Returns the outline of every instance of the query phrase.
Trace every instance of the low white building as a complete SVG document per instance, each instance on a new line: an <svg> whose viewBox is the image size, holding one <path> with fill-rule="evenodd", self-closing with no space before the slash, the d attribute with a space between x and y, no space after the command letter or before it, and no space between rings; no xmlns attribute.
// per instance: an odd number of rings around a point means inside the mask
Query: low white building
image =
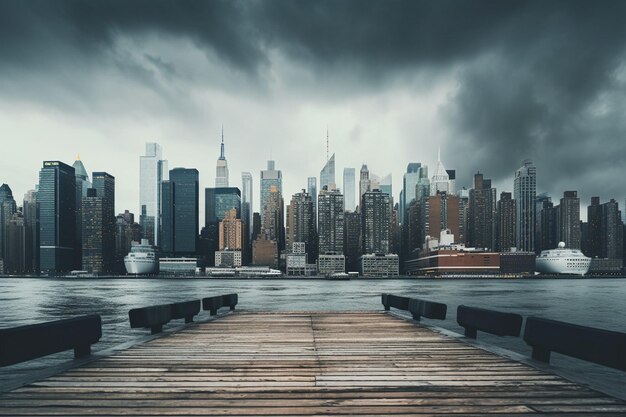
<svg viewBox="0 0 626 417"><path fill-rule="evenodd" d="M189 258L182 257L178 258L159 258L159 270L161 274L180 275L195 275L197 271L197 258Z"/></svg>
<svg viewBox="0 0 626 417"><path fill-rule="evenodd" d="M360 274L364 277L395 277L399 276L399 256L396 254L367 254L360 257Z"/></svg>
<svg viewBox="0 0 626 417"><path fill-rule="evenodd" d="M342 254L321 254L318 258L318 270L320 275L326 275L336 273L345 273L345 256Z"/></svg>

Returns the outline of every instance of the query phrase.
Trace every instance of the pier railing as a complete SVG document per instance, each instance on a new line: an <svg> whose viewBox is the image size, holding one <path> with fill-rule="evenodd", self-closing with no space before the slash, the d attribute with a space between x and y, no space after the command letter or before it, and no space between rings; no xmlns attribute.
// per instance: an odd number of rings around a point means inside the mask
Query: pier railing
<svg viewBox="0 0 626 417"><path fill-rule="evenodd" d="M202 300L193 300L174 303L137 308L129 310L129 319L131 328L150 328L153 335L162 331L164 325L168 323L172 320L180 319L184 319L186 324L192 322L194 317L199 314L201 304L204 311L208 310L211 315L216 315L219 309L223 307L228 307L233 311L238 302L238 294L227 294L203 298Z"/></svg>
<svg viewBox="0 0 626 417"><path fill-rule="evenodd" d="M532 359L549 364L551 351L586 361L626 371L626 333L617 332L535 317L528 317L525 323L523 339L532 349ZM524 317L518 314L461 305L457 309L457 323L464 328L464 333L467 338L476 339L478 330L499 336L520 337ZM385 310L389 311L391 307L410 312L416 321L421 317L445 319L446 305L439 303L390 294L382 294L381 300Z"/></svg>
<svg viewBox="0 0 626 417"><path fill-rule="evenodd" d="M87 315L72 318L36 324L4 329L0 329L0 366L6 366L73 349L75 358L79 358L91 354L91 345L98 342L102 335L101 317L97 315Z"/></svg>

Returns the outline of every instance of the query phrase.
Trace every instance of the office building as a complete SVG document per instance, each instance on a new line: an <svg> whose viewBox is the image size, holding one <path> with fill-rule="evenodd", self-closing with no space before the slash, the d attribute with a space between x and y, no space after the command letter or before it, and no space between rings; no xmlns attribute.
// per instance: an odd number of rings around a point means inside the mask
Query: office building
<svg viewBox="0 0 626 417"><path fill-rule="evenodd" d="M34 190L30 190L26 192L23 201L23 209L25 233L25 254L26 272L31 273L37 273L40 271L39 264L39 213L37 199L37 192Z"/></svg>
<svg viewBox="0 0 626 417"><path fill-rule="evenodd" d="M144 238L148 238L150 244L155 245L161 245L160 241L159 230L161 211L161 183L168 179L168 167L167 161L162 159L162 150L160 145L156 143L146 143L145 148L145 155L140 157L140 185L139 194L141 219L140 224L142 227Z"/></svg>
<svg viewBox="0 0 626 417"><path fill-rule="evenodd" d="M242 220L237 218L237 212L235 208L232 208L227 214L219 223L219 250L223 251L227 250L242 251L244 239L243 238L243 225ZM241 262L238 266L241 266Z"/></svg>
<svg viewBox="0 0 626 417"><path fill-rule="evenodd" d="M552 200L548 194L544 192L537 195L535 199L535 236L534 240L535 244L535 253L540 254L542 250L551 249L555 248L547 248L541 246L543 245L542 238L543 234L542 229L541 210L542 212L544 206L544 202L551 202Z"/></svg>
<svg viewBox="0 0 626 417"><path fill-rule="evenodd" d="M76 242L76 181L74 168L59 161L44 161L43 166L39 174L39 185L37 199L39 207L40 241L40 267L42 273L50 274L68 272L79 266L75 264Z"/></svg>
<svg viewBox="0 0 626 417"><path fill-rule="evenodd" d="M455 236L459 236L459 222L460 218L459 211L459 197L455 195L450 195L444 191L439 191L435 195L424 198L420 213L422 217L420 223L420 227L423 232L424 236L440 236L442 230L448 230ZM421 244L424 242L418 242Z"/></svg>
<svg viewBox="0 0 626 417"><path fill-rule="evenodd" d="M73 164L73 168L75 169L76 185L76 230L75 228L76 236L76 252L75 256L76 260L76 265L82 265L82 221L83 217L82 212L82 200L87 194L87 189L91 188L92 184L89 179L89 177L83 163L78 155L76 160Z"/></svg>
<svg viewBox="0 0 626 417"><path fill-rule="evenodd" d="M365 192L361 200L361 218L362 248L364 254L368 254L381 253L386 254L390 253L390 221L391 211L390 207L391 201L389 195L378 190L374 190Z"/></svg>
<svg viewBox="0 0 626 417"><path fill-rule="evenodd" d="M269 160L267 163L267 169L261 171L260 178L260 194L261 198L260 205L260 214L262 226L265 226L264 222L266 217L264 214L265 207L267 206L271 191L273 186L282 196L282 172L275 169L275 161Z"/></svg>
<svg viewBox="0 0 626 417"><path fill-rule="evenodd" d="M16 203L10 187L6 184L2 184L0 187L0 258L5 259L7 256L8 241L7 234L7 228L10 220L17 209ZM5 261L5 267L8 265Z"/></svg>
<svg viewBox="0 0 626 417"><path fill-rule="evenodd" d="M312 201L313 205L313 217L316 230L317 232L317 200L316 196L318 195L317 186L317 177L308 177L307 182L307 192L309 196L311 196Z"/></svg>
<svg viewBox="0 0 626 417"><path fill-rule="evenodd" d="M515 202L510 192L501 192L500 199L497 204L497 249L501 252L507 252L516 247L516 235L515 231L516 223L516 211Z"/></svg>
<svg viewBox="0 0 626 417"><path fill-rule="evenodd" d="M334 274L345 273L345 257L343 254L329 253L324 254L320 253L318 260L318 271L320 275L330 275Z"/></svg>
<svg viewBox="0 0 626 417"><path fill-rule="evenodd" d="M406 173L403 176L403 184L400 201L400 220L401 224L404 224L404 218L406 210L412 201L416 200L416 194L417 186L422 170L421 162L412 162L407 165Z"/></svg>
<svg viewBox="0 0 626 417"><path fill-rule="evenodd" d="M116 217L116 221L115 226L116 230L115 235L115 273L122 274L126 272L124 264L124 258L131 250L132 242L141 242L141 229L139 224L135 220L135 215L126 209L123 213L119 213Z"/></svg>
<svg viewBox="0 0 626 417"><path fill-rule="evenodd" d="M236 268L242 266L242 252L239 250L220 250L215 252L215 266L222 268Z"/></svg>
<svg viewBox="0 0 626 417"><path fill-rule="evenodd" d="M82 224L83 229L82 234L84 238L82 242L82 270L97 274L105 272L104 247L105 211L103 207L104 198L98 195L96 188L89 188L86 195L82 200L82 204L84 216L84 220Z"/></svg>
<svg viewBox="0 0 626 417"><path fill-rule="evenodd" d="M196 252L199 226L199 174L197 169L175 168L169 172L169 180L162 182L162 235L161 249L163 253L173 257L195 256Z"/></svg>
<svg viewBox="0 0 626 417"><path fill-rule="evenodd" d="M290 251L294 247L298 247L295 243L300 243L305 245L308 251L308 257L313 263L317 258L317 252L315 249L317 245L317 239L315 227L315 220L313 216L313 198L304 189L302 192L294 194L287 209L286 246Z"/></svg>
<svg viewBox="0 0 626 417"><path fill-rule="evenodd" d="M541 250L548 250L557 248L559 241L559 214L558 216L559 207L553 205L552 201L548 200L544 200L542 204L542 208L539 214L541 232L539 246Z"/></svg>
<svg viewBox="0 0 626 417"><path fill-rule="evenodd" d="M241 219L242 210L241 193L238 187L226 187L222 188L205 188L205 226L211 223L221 221L231 209L235 209L238 220Z"/></svg>
<svg viewBox="0 0 626 417"><path fill-rule="evenodd" d="M260 234L264 235L266 240L271 240L276 241L277 247L279 252L285 249L284 216L284 204L282 196L279 189L275 186L271 186L266 200L266 204L263 208L262 230Z"/></svg>
<svg viewBox="0 0 626 417"><path fill-rule="evenodd" d="M450 171L446 170L440 158L440 151L438 157L437 167L435 173L432 177L430 183L430 195L433 196L440 192L444 192L450 195L455 195L455 171ZM453 177L451 180L450 173L452 173Z"/></svg>
<svg viewBox="0 0 626 417"><path fill-rule="evenodd" d="M356 201L355 197L356 193L355 182L355 168L344 168L343 175L343 188L345 211L352 212L356 210Z"/></svg>
<svg viewBox="0 0 626 417"><path fill-rule="evenodd" d="M330 190L325 186L320 192L318 198L318 251L319 255L330 253L343 254L344 244L344 198L340 191L336 189Z"/></svg>
<svg viewBox="0 0 626 417"><path fill-rule="evenodd" d="M469 246L479 248L494 250L496 246L495 243L496 197L496 189L491 187L491 180L484 178L482 173L478 172L474 177L474 188L469 191L468 226L468 235L467 239Z"/></svg>
<svg viewBox="0 0 626 417"><path fill-rule="evenodd" d="M26 262L25 258L26 250L26 234L23 215L21 211L17 210L12 215L6 225L5 233L6 243L4 262L4 272L10 274L22 274L26 272Z"/></svg>
<svg viewBox="0 0 626 417"><path fill-rule="evenodd" d="M99 272L111 273L114 269L115 259L115 226L116 222L115 211L115 178L111 175L105 172L92 172L93 187L96 191L97 197L102 199L102 212L102 268ZM85 231L83 228L83 236L85 236Z"/></svg>
<svg viewBox="0 0 626 417"><path fill-rule="evenodd" d="M253 178L251 172L242 172L242 179L241 202L241 218L245 224L244 226L246 230L246 238L247 242L252 242L253 224Z"/></svg>
<svg viewBox="0 0 626 417"><path fill-rule="evenodd" d="M580 201L577 195L577 191L565 191L560 201L558 214L559 222L559 241L565 242L565 248L576 249L581 249L580 212Z"/></svg>
<svg viewBox="0 0 626 417"><path fill-rule="evenodd" d="M360 263L359 261L362 253L361 242L361 214L358 212L352 212L346 211L344 214L344 250L343 252L346 258L346 267L347 271L354 272L358 271Z"/></svg>
<svg viewBox="0 0 626 417"><path fill-rule="evenodd" d="M362 255L360 259L360 274L364 277L375 277L382 278L395 277L399 276L399 256L395 254L372 253Z"/></svg>
<svg viewBox="0 0 626 417"><path fill-rule="evenodd" d="M535 250L534 240L535 236L536 209L535 205L536 195L536 167L531 161L527 160L523 162L523 166L515 172L514 187L514 198L516 202L516 245L519 250L531 252Z"/></svg>

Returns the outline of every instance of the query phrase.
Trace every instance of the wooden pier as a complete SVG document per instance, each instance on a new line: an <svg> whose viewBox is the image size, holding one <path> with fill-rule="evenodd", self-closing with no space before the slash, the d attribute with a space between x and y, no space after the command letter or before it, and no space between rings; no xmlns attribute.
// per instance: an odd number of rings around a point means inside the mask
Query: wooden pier
<svg viewBox="0 0 626 417"><path fill-rule="evenodd" d="M168 334L0 395L0 416L44 415L70 416L77 415L126 415L228 416L313 415L406 416L424 414L453 414L472 415L501 414L626 415L626 403L533 367L502 357L414 323L383 312L254 313L235 312L209 322L188 325L178 332Z"/></svg>

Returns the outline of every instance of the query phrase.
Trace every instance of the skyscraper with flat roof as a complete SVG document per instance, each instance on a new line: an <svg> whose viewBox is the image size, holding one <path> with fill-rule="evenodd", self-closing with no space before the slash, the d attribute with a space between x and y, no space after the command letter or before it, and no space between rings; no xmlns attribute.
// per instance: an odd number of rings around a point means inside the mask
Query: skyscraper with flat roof
<svg viewBox="0 0 626 417"><path fill-rule="evenodd" d="M581 245L580 212L580 200L577 195L577 191L565 191L560 201L558 216L559 216L559 240L565 242L566 248L580 249Z"/></svg>
<svg viewBox="0 0 626 417"><path fill-rule="evenodd" d="M254 210L253 205L253 178L251 172L243 172L242 175L241 206L241 217L245 224L245 228L247 232L247 241L251 243L252 237L252 232L253 214Z"/></svg>
<svg viewBox="0 0 626 417"><path fill-rule="evenodd" d="M115 178L111 175L105 172L93 172L92 176L93 180L93 187L97 193L97 197L102 200L102 265L101 272L111 273L114 269L115 263L115 226L116 222L115 211Z"/></svg>
<svg viewBox="0 0 626 417"><path fill-rule="evenodd" d="M536 166L529 160L524 160L522 167L515 172L514 187L514 198L516 202L516 245L518 249L525 251L535 251L535 234L536 212L535 199L536 201Z"/></svg>
<svg viewBox="0 0 626 417"><path fill-rule="evenodd" d="M318 198L318 252L320 255L330 253L343 254L344 246L344 197L338 189L329 190L326 186L320 192Z"/></svg>
<svg viewBox="0 0 626 417"><path fill-rule="evenodd" d="M386 254L390 253L390 235L391 199L389 195L378 190L372 190L364 193L361 199L361 217L362 249L364 254L381 253Z"/></svg>
<svg viewBox="0 0 626 417"><path fill-rule="evenodd" d="M195 256L196 252L199 227L199 174L197 169L175 168L169 172L169 180L162 183L162 209L163 241L161 247L164 253L174 256Z"/></svg>
<svg viewBox="0 0 626 417"><path fill-rule="evenodd" d="M496 189L491 187L491 179L485 179L482 174L479 172L474 175L474 186L469 192L468 239L467 237L468 246L492 250L496 249L495 239L496 235Z"/></svg>
<svg viewBox="0 0 626 417"><path fill-rule="evenodd" d="M500 199L497 204L497 234L496 238L497 242L497 249L502 252L509 251L513 247L515 247L515 237L516 215L515 202L510 192L501 192Z"/></svg>
<svg viewBox="0 0 626 417"><path fill-rule="evenodd" d="M79 266L75 263L76 240L76 180L74 168L59 161L45 161L39 175L39 186L37 200L39 205L40 221L40 268L43 273L57 273L68 272Z"/></svg>
<svg viewBox="0 0 626 417"><path fill-rule="evenodd" d="M168 170L167 161L162 159L162 147L157 143L146 143L145 148L145 155L140 157L140 187L139 191L140 209L139 211L142 215L140 222L145 237L149 239L150 243L156 245L161 245L160 240L161 192L161 183L168 179Z"/></svg>

